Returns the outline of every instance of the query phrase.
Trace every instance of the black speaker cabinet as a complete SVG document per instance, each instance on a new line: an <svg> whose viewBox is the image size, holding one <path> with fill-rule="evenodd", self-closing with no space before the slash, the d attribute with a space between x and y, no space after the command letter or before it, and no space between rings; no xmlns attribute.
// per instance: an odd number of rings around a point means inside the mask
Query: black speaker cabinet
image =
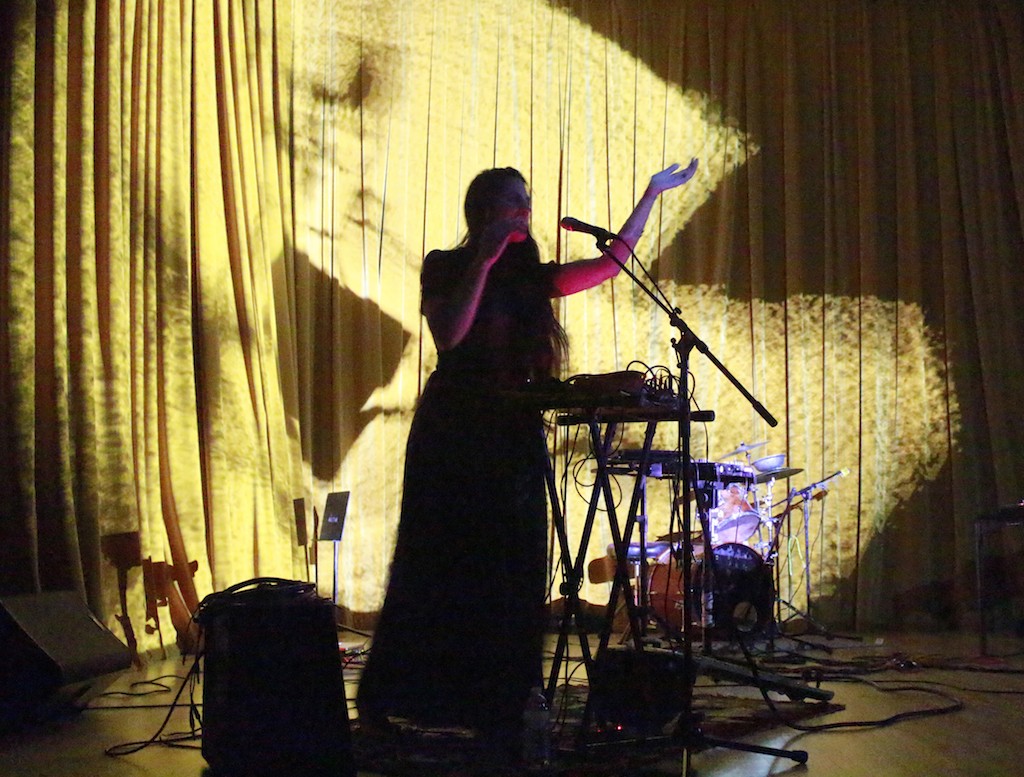
<svg viewBox="0 0 1024 777"><path fill-rule="evenodd" d="M590 701L595 720L601 727L621 727L625 732L649 735L662 734L665 726L684 710L688 696L692 691L695 673L686 671L684 657L672 651L654 648L635 650L628 647L606 648L596 657L590 679Z"/></svg>
<svg viewBox="0 0 1024 777"><path fill-rule="evenodd" d="M348 712L334 616L334 604L316 595L312 584L261 577L208 596L202 602L196 616L203 633L203 703L202 752L215 777L258 777L289 774L355 777Z"/></svg>
<svg viewBox="0 0 1024 777"><path fill-rule="evenodd" d="M61 591L22 595L0 596L0 731L79 710L91 698L131 665L131 655L127 647L93 616L77 591Z"/></svg>

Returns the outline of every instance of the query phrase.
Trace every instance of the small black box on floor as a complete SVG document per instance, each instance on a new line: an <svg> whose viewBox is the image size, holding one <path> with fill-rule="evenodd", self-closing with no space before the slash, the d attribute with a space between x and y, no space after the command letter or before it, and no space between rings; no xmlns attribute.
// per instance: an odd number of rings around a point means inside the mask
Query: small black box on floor
<svg viewBox="0 0 1024 777"><path fill-rule="evenodd" d="M355 777L346 698L334 616L334 604L316 595L313 584L259 577L206 597L195 615L203 634L203 704L202 753L215 776L266 777L273 775L329 775L333 777Z"/></svg>
<svg viewBox="0 0 1024 777"><path fill-rule="evenodd" d="M0 596L0 731L79 710L94 696L131 665L130 650L94 617L79 594L74 591L56 591L32 594Z"/></svg>
<svg viewBox="0 0 1024 777"><path fill-rule="evenodd" d="M685 708L688 696L693 691L694 671L686 672L684 655L673 651L654 648L639 650L628 648L606 648L596 658L590 676L590 702L595 721L602 727L621 727L629 733L656 735Z"/></svg>

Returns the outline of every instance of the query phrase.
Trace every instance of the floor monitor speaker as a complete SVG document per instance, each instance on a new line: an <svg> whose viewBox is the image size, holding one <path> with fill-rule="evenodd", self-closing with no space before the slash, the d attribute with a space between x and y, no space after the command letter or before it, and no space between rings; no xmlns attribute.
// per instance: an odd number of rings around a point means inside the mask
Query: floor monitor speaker
<svg viewBox="0 0 1024 777"><path fill-rule="evenodd" d="M79 710L94 696L131 665L130 650L92 615L81 596L75 591L55 591L33 594L0 596L0 731Z"/></svg>

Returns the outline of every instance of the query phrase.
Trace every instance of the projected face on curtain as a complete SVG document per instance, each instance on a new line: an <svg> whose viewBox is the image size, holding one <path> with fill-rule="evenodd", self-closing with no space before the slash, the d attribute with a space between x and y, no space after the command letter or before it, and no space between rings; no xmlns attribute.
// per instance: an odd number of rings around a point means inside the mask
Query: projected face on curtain
<svg viewBox="0 0 1024 777"><path fill-rule="evenodd" d="M693 455L713 459L742 441L767 440L766 452L788 452L788 465L804 469L809 482L846 467L858 474L835 489L824 526L828 559L819 559L829 586L846 574L853 560L859 482L861 511L879 528L892 508L940 468L945 415L932 417L927 408L943 394L946 376L920 309L901 302L808 295L797 289L783 302L734 298L725 284L694 286L677 283L683 263L717 261L715 235L706 237L706 255L683 255L676 239L703 203L760 151L758 142L716 109L712 98L657 76L650 67L567 12L537 0L455 0L445 3L322 1L297 22L294 131L298 162L299 249L335 292L330 330L308 348L314 374L345 374L334 397L343 409L312 450L313 468L325 483L352 490L354 518L346 563L358 578L383 580L398 514L400 467L410 413L422 379L437 357L419 317L419 266L427 249L454 246L464 231L460 206L468 181L484 167L514 165L527 176L533 201L532 230L546 259L593 255L591 239L557 232L561 214L614 228L629 211L651 173L674 161L701 160L697 176L654 215L637 251L646 266L657 266L659 283L692 329L782 423L771 430L709 362L696 356L691 364L694 400L718 414L714 425L694 428ZM621 370L634 362L676 368L669 340L676 335L665 316L623 279L562 303L559 313L570 339L569 373ZM893 370L907 371L920 399L892 425L889 418L898 376ZM369 587L352 593L354 610L375 610L382 588ZM669 516L651 511L652 531L658 532ZM656 445L672 448L675 431L665 429ZM598 533L594 553L602 553L608 537ZM859 438L859 427L874 424L877 431ZM341 462L339 467L318 468L317 461Z"/></svg>

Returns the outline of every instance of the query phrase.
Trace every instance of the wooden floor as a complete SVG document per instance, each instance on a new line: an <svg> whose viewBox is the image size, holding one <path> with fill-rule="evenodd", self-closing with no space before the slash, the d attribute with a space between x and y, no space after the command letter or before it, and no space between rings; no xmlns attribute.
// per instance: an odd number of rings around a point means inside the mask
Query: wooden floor
<svg viewBox="0 0 1024 777"><path fill-rule="evenodd" d="M906 720L889 725L807 734L778 727L748 741L777 748L806 750L809 757L805 767L785 759L718 748L699 753L692 759L696 775L734 777L797 774L809 777L860 775L898 775L909 777L944 775L1024 775L1024 673L1023 640L1001 635L989 640L989 656L980 657L977 637L969 634L927 635L869 635L826 642L832 653L802 649L803 655L825 657L838 672L890 660L891 669L858 677L859 682L825 682L822 687L835 691L834 700L846 709L811 722L877 721L899 714L962 702L964 708L956 713ZM67 777L72 775L140 777L202 776L207 768L199 750L155 744L130 755L110 758L104 751L118 744L147 741L159 732L181 681L171 678L168 692L136 697L103 696L93 700L89 708L71 717L39 723L20 733L0 735L0 775ZM109 689L128 691L137 681L168 675L183 677L189 668L180 659L154 660L142 670L123 673ZM172 710L163 734L189 731L189 720L185 705ZM348 699L353 699L359 669L346 670ZM363 644L362 638L342 632L342 646L356 650ZM921 689L930 688L943 696L914 691L883 692L895 684Z"/></svg>

